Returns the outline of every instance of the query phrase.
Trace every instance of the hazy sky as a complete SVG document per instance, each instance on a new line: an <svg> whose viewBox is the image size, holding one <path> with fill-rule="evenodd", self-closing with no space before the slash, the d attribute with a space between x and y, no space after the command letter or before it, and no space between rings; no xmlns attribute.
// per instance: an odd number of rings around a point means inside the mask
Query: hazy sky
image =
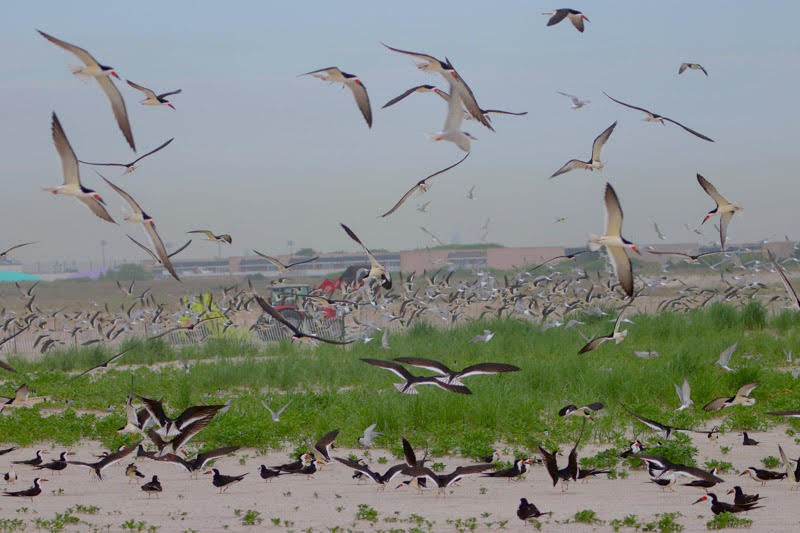
<svg viewBox="0 0 800 533"><path fill-rule="evenodd" d="M273 255L287 252L287 240L322 251L356 249L337 223L346 222L372 248L409 249L431 243L418 227L425 226L445 241L477 242L485 220L491 218L488 240L511 246L584 243L587 235L603 231L602 191L606 180L615 186L625 212L624 235L637 242L654 242L653 219L673 243L694 240L683 223L697 224L714 204L695 182L699 171L730 199L746 207L730 224L732 242L800 237L797 212L800 189L797 164L800 73L799 2L681 1L575 2L569 5L527 0L487 1L148 2L104 2L19 2L0 19L0 114L1 247L26 240L41 241L16 256L23 261L100 258L100 240L107 239L109 258L144 259L124 235L142 236L140 228L104 223L73 199L45 194L40 188L61 184L61 166L50 135L50 112L56 110L79 159L127 162L135 158L118 129L104 95L95 82L84 83L69 72L78 59L38 36L36 28L85 48L124 77L160 92L182 87L183 93L172 98L177 110L139 106L140 94L120 82L140 154L175 136L173 144L124 177L112 168L105 175L132 194L155 220L165 241L181 243L187 230L202 228L233 234L232 256L253 248ZM445 87L441 78L418 71L410 58L384 49L379 43L450 58L483 107L528 111L527 117L494 117L495 133L470 120L463 126L478 138L466 163L433 181L430 191L385 220L376 218L419 179L458 160L463 153L451 143L429 141L425 135L442 129L447 106L434 94L418 94L384 111L379 107L406 89L425 82ZM368 129L347 89L297 74L333 65L360 76L370 95L375 123ZM552 181L545 179L570 158L588 159L593 138L616 119L620 122L603 152L603 172L572 171ZM620 107L604 97L600 91L675 119L717 140L709 144L677 128L642 122L640 113ZM591 21L582 35L566 21L548 29L543 11L567 6L583 10ZM123 203L87 166L81 168L85 185L99 190L120 222ZM217 245L195 241L185 257L215 256ZM585 108L574 112L559 89L593 101ZM710 76L694 71L676 74L683 61L700 62ZM429 213L417 212L415 205L430 200ZM475 200L465 197L475 184Z"/></svg>

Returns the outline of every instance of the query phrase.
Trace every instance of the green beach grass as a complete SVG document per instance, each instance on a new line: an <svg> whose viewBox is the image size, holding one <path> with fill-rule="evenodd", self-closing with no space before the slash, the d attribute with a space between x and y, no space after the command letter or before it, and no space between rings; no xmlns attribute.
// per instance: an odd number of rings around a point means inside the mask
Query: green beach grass
<svg viewBox="0 0 800 533"><path fill-rule="evenodd" d="M428 446L433 454L460 453L468 457L488 453L498 442L521 454L530 454L537 444L571 446L580 429L580 420L558 418L557 410L568 403L582 404L599 401L606 405L589 425L588 440L624 447L633 435L657 438L622 408L624 404L640 415L677 426L709 429L718 425L723 431L762 430L781 421L765 411L800 408L798 381L788 370L783 351L800 345L800 313L782 312L771 316L755 301L740 308L719 304L686 313L631 314L627 340L620 344L607 343L582 357L576 353L585 342L576 329L552 328L542 333L540 325L513 319L474 323L446 330L420 325L390 337L390 350L382 350L377 342L353 344L346 348L324 345L312 348L283 343L260 347L230 337L176 349L161 342L126 342L131 351L112 369L75 378L74 374L102 361L114 353L99 347L48 353L36 361L12 356L8 360L21 373L5 375L0 394L13 395L14 386L26 382L34 393L51 399L28 409L15 409L0 418L0 434L5 442L22 445L48 441L67 445L83 439L98 439L111 446L127 440L114 434L124 423L123 405L133 380L135 393L164 400L173 416L189 405L232 402L229 412L217 417L192 443L205 448L238 444L259 449L292 448L340 427L339 445L355 447L363 429L376 421L383 435L376 444L398 454L400 437L405 436L419 449ZM523 368L520 372L466 379L474 395L458 395L423 386L417 396L400 395L392 385L398 379L392 374L359 361L362 357L387 359L402 356L428 357L457 368L484 361L507 362ZM704 413L701 406L717 396L732 395L741 384L759 381L752 395L757 401L753 407L735 407L715 413ZM570 316L586 323L579 328L587 335L607 334L613 326L611 312L608 317ZM686 378L690 381L695 407L680 413L673 385ZM726 372L714 364L720 352L736 341L740 342L731 362L734 372ZM264 399L275 409L291 399L292 403L276 424L261 405ZM471 344L468 339L485 329L496 331L492 342ZM652 359L639 359L633 350L653 350L661 355ZM180 358L192 364L185 373ZM410 368L412 374L426 374L420 369ZM104 414L110 404L114 413Z"/></svg>

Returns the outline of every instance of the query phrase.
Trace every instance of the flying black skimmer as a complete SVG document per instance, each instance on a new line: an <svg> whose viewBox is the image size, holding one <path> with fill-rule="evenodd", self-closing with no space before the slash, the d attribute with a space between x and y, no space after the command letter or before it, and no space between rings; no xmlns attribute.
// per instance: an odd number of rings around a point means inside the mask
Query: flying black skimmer
<svg viewBox="0 0 800 533"><path fill-rule="evenodd" d="M126 477L130 478L129 482L136 481L140 478L144 478L146 476L140 472L137 467L135 463L131 463L126 466L125 473Z"/></svg>
<svg viewBox="0 0 800 533"><path fill-rule="evenodd" d="M54 44L70 52L79 58L85 65L84 67L72 66L73 74L86 78L95 78L108 98L118 125L132 150L136 151L134 140L125 104L121 94L109 76L120 79L113 68L99 63L89 52L84 49L56 38L37 29L39 34Z"/></svg>
<svg viewBox="0 0 800 533"><path fill-rule="evenodd" d="M705 501L711 501L711 509L714 514L717 515L724 512L733 513L744 512L763 507L754 504L756 503L741 505L733 504L719 501L717 497L713 492L702 496L692 504L699 503Z"/></svg>
<svg viewBox="0 0 800 533"><path fill-rule="evenodd" d="M785 469L786 477L792 484L790 491L797 488L800 481L800 459L796 460L790 460L786 455L780 444L778 446L780 457Z"/></svg>
<svg viewBox="0 0 800 533"><path fill-rule="evenodd" d="M471 376L485 374L491 374L520 371L520 367L504 363L478 363L467 367L459 371L451 369L442 363L429 359L413 357L401 357L394 360L396 361L427 370L440 374L440 379L449 384L461 384L461 380Z"/></svg>
<svg viewBox="0 0 800 533"><path fill-rule="evenodd" d="M780 472L764 469L760 469L750 466L741 472L739 475L749 475L754 480L761 483L761 486L765 486L768 481L785 479L787 476L787 472Z"/></svg>
<svg viewBox="0 0 800 533"><path fill-rule="evenodd" d="M27 465L32 466L37 466L42 464L43 460L42 455L49 453L45 450L40 449L35 452L35 457L31 459L25 460L19 460L10 462L13 464Z"/></svg>
<svg viewBox="0 0 800 533"><path fill-rule="evenodd" d="M447 474L438 474L429 468L422 466L411 467L407 465L400 473L411 476L415 479L422 477L429 479L436 485L440 494L444 494L446 489L458 483L464 476L478 474L492 468L492 463L486 464L478 464L462 466L458 466L455 470Z"/></svg>
<svg viewBox="0 0 800 533"><path fill-rule="evenodd" d="M109 466L118 462L129 455L138 448L138 442L130 446L124 446L116 452L110 453L98 461L91 463L79 461L67 461L68 464L86 467L90 468L94 472L98 479L102 479L102 471Z"/></svg>
<svg viewBox="0 0 800 533"><path fill-rule="evenodd" d="M116 361L138 346L138 342L136 346L132 347L117 353L110 358L74 376L72 379L76 379L91 372L100 368L108 368L109 365L115 361Z"/></svg>
<svg viewBox="0 0 800 533"><path fill-rule="evenodd" d="M602 148L608 140L617 124L616 120L612 125L607 128L600 134L593 141L591 158L587 161L575 159L571 159L558 170L549 177L551 179L575 169L584 169L589 171L598 170L602 170L604 163L600 160Z"/></svg>
<svg viewBox="0 0 800 533"><path fill-rule="evenodd" d="M427 84L423 84L411 88L407 90L400 95L392 99L383 106L382 105L382 109L389 107L399 102L404 99L410 95L415 93L432 92L436 92L437 88L435 86Z"/></svg>
<svg viewBox="0 0 800 533"><path fill-rule="evenodd" d="M744 493L741 487L737 485L731 489L726 493L729 494L734 493L734 504L742 506L742 505L753 504L757 502L761 499L758 493L752 495Z"/></svg>
<svg viewBox="0 0 800 533"><path fill-rule="evenodd" d="M621 228L623 221L623 214L618 197L614 189L610 184L606 183L604 198L605 212L605 233L601 236L590 236L589 243L589 250L594 251L605 245L613 269L622 289L629 298L633 299L633 275L631 263L625 250L630 249L637 253L641 253L636 246L621 235Z"/></svg>
<svg viewBox="0 0 800 533"><path fill-rule="evenodd" d="M322 436L314 445L311 451L317 461L327 463L331 461L330 454L334 442L340 431L339 429L334 429Z"/></svg>
<svg viewBox="0 0 800 533"><path fill-rule="evenodd" d="M554 488L560 479L562 483L562 492L568 491L568 485L570 480L574 481L578 480L579 470L577 454L577 449L582 438L586 425L586 419L584 418L580 433L568 457L568 463L566 467L559 469L557 465L556 458L557 452L549 453L541 446L538 447L546 468L552 480Z"/></svg>
<svg viewBox="0 0 800 533"><path fill-rule="evenodd" d="M0 253L0 259L3 259L7 257L9 253L15 250L32 244L36 244L35 240L34 242L28 242L15 245L1 252Z"/></svg>
<svg viewBox="0 0 800 533"><path fill-rule="evenodd" d="M772 250L767 249L768 256L775 270L778 274L786 290L790 300L790 307L796 310L800 310L800 300L786 273L776 260Z"/></svg>
<svg viewBox="0 0 800 533"><path fill-rule="evenodd" d="M413 395L418 393L417 387L424 385L433 385L448 391L461 394L472 394L471 390L464 385L448 383L435 376L425 377L413 376L400 364L390 361L362 358L361 360L371 365L379 367L388 370L404 380L404 383L397 383L393 385L400 393Z"/></svg>
<svg viewBox="0 0 800 533"><path fill-rule="evenodd" d="M577 252L576 252L551 258L535 266L528 269L528 272L532 272L542 267L547 265L552 262L563 259L568 261L573 260L577 257L586 253L589 253L589 250L582 250Z"/></svg>
<svg viewBox="0 0 800 533"><path fill-rule="evenodd" d="M618 100L610 96L604 92L607 97L613 101L623 106L643 112L647 115L643 120L649 122L660 122L663 126L665 122L670 122L680 127L686 131L702 139L710 142L714 142L712 139L672 119L652 112L646 109L628 104Z"/></svg>
<svg viewBox="0 0 800 533"><path fill-rule="evenodd" d="M34 467L36 470L46 469L54 471L59 471L64 470L67 466L66 456L73 455L73 452L65 451L60 454L59 459L54 460L49 462L40 464Z"/></svg>
<svg viewBox="0 0 800 533"><path fill-rule="evenodd" d="M749 396L752 391L758 384L758 382L752 382L741 386L733 396L719 397L707 403L703 408L704 411L716 411L728 407L739 405L743 405L747 406L754 405L756 401L754 398L750 398Z"/></svg>
<svg viewBox="0 0 800 533"><path fill-rule="evenodd" d="M415 60L419 69L431 73L439 73L450 85L450 95L456 94L461 100L463 105L472 117L491 130L494 131L488 119L478 104L476 99L471 89L456 71L450 60L446 58L442 61L430 55L403 50L380 43L387 48L392 51L412 56ZM450 110L447 115L450 116ZM456 106L460 110L460 106Z"/></svg>
<svg viewBox="0 0 800 533"><path fill-rule="evenodd" d="M683 486L702 488L707 492L709 488L711 488L725 481L718 477L719 469L714 467L710 472L684 465L674 465L672 469L667 472L675 471L677 475L681 475L693 479L687 483L682 483Z"/></svg>
<svg viewBox="0 0 800 533"><path fill-rule="evenodd" d="M711 255L719 254L724 252L723 250L704 252L696 254L689 254L681 252L658 251L648 248L647 252L654 255L670 255L682 257L690 264L699 264L699 258Z"/></svg>
<svg viewBox="0 0 800 533"><path fill-rule="evenodd" d="M246 473L236 476L221 474L218 469L214 468L204 473L209 474L213 473L212 484L219 489L219 493L226 492L230 485L241 481L249 473Z"/></svg>
<svg viewBox="0 0 800 533"><path fill-rule="evenodd" d="M156 265L164 266L161 257L155 253L146 246L135 239L129 235L125 235L136 245L148 254ZM191 239L179 248L170 253L167 254L167 258L170 259L185 250L192 242ZM175 329L181 329L180 327ZM150 337L151 340L154 337Z"/></svg>
<svg viewBox="0 0 800 533"><path fill-rule="evenodd" d="M558 93L571 99L572 102L571 107L573 110L577 110L587 105L592 102L589 100L582 100L577 96L562 92L558 90Z"/></svg>
<svg viewBox="0 0 800 533"><path fill-rule="evenodd" d="M232 244L232 238L230 234L221 234L217 235L209 230L194 230L186 232L189 234L201 234L206 236L206 240L213 242Z"/></svg>
<svg viewBox="0 0 800 533"><path fill-rule="evenodd" d="M142 491L146 492L148 496L148 500L153 493L158 497L162 490L162 486L159 480L157 475L153 475L151 481L145 483L140 487Z"/></svg>
<svg viewBox="0 0 800 533"><path fill-rule="evenodd" d="M179 89L173 91L157 94L152 90L137 84L129 80L126 80L127 84L131 87L145 94L146 98L140 102L143 105L152 105L150 106L166 105L174 110L175 109L174 105L165 98L172 95L180 94L183 90Z"/></svg>
<svg viewBox="0 0 800 533"><path fill-rule="evenodd" d="M547 26L552 26L557 24L566 18L567 18L580 33L584 32L584 20L590 22L588 18L581 12L570 8L561 8L551 12L542 13L543 15L547 15L551 17L548 21Z"/></svg>
<svg viewBox="0 0 800 533"><path fill-rule="evenodd" d="M371 128L372 122L372 113L369 98L365 86L356 75L347 73L334 66L316 70L299 75L302 76L309 75L333 83L341 83L352 92L358 107L369 127Z"/></svg>
<svg viewBox="0 0 800 533"><path fill-rule="evenodd" d="M33 480L33 487L24 490L18 491L5 491L3 495L13 497L22 497L29 498L32 502L34 497L39 495L42 491L40 484L42 482L49 481L45 478L40 478L38 477Z"/></svg>
<svg viewBox="0 0 800 533"><path fill-rule="evenodd" d="M257 251L258 250L252 250L254 253L267 260L277 267L280 272L285 272L296 266L303 264L309 263L317 260L320 256L315 256L310 258L304 259L286 264L282 263L281 261L274 257L269 256Z"/></svg>
<svg viewBox="0 0 800 533"><path fill-rule="evenodd" d="M205 405L191 406L182 411L178 417L174 418L168 417L164 410L162 401L139 396L151 418L160 428L155 432L165 438L177 436L186 430L188 426L195 422L206 419L210 420L220 412L225 410L229 405Z"/></svg>
<svg viewBox="0 0 800 533"><path fill-rule="evenodd" d="M196 455L191 459L185 459L174 453L168 453L161 456L156 456L152 457L153 460L171 463L175 464L183 468L190 474L195 474L201 470L211 461L223 456L231 454L237 451L241 447L237 446L228 446L206 451Z"/></svg>
<svg viewBox="0 0 800 533"><path fill-rule="evenodd" d="M560 409L558 413L560 417L569 416L575 416L584 417L593 420L593 414L605 406L599 402L596 402L579 407L573 404L570 404Z"/></svg>
<svg viewBox="0 0 800 533"><path fill-rule="evenodd" d="M262 404L265 409L270 413L271 419L274 422L280 422L280 417L285 410L292 402L291 398L288 402L276 411L273 410L266 402L267 401L262 400Z"/></svg>
<svg viewBox="0 0 800 533"><path fill-rule="evenodd" d="M612 332L608 335L599 336L595 337L585 344L578 352L579 355L590 352L594 350L604 343L613 340L617 344L621 343L627 337L627 330L620 331L620 327L624 313L627 308L630 304L626 304L620 311L614 325Z"/></svg>
<svg viewBox="0 0 800 533"><path fill-rule="evenodd" d="M453 164L432 174L427 176L419 181L400 198L393 207L379 217L385 217L393 213L409 198L416 193L424 193L428 191L429 187L428 181L433 178L448 171L462 163L469 155L469 151L460 160Z"/></svg>
<svg viewBox="0 0 800 533"><path fill-rule="evenodd" d="M392 286L392 282L390 272L382 265L381 265L370 251L350 228L341 222L340 225L351 239L353 240L361 246L365 252L370 262L370 269L365 279L376 279L384 289L389 290Z"/></svg>
<svg viewBox="0 0 800 533"><path fill-rule="evenodd" d="M516 460L511 467L493 472L487 473L483 473L482 476L496 478L506 478L510 481L514 478L518 478L527 472L528 465L532 464L533 460L529 458Z"/></svg>
<svg viewBox="0 0 800 533"><path fill-rule="evenodd" d="M526 112L514 112L497 109L482 109L481 107L480 112L489 122L491 120L490 115L495 114L500 114L518 116L523 116L529 114ZM432 91L441 97L446 102L450 103L450 93L434 87ZM468 120L476 120L464 106L463 113L464 111L464 118Z"/></svg>
<svg viewBox="0 0 800 533"><path fill-rule="evenodd" d="M697 178L698 182L705 192L714 199L716 206L713 210L709 211L701 223L701 226L714 215L719 213L720 217L719 231L721 247L724 252L728 225L731 219L736 212L744 209L736 203L732 203L723 197L711 183L698 173Z"/></svg>
<svg viewBox="0 0 800 533"><path fill-rule="evenodd" d="M334 457L335 460L364 475L379 485L378 489L383 490L387 484L391 482L394 478L402 473L402 471L408 467L407 463L402 463L392 466L385 472L381 474L372 470L362 461L352 461L354 460L338 457Z"/></svg>
<svg viewBox="0 0 800 533"><path fill-rule="evenodd" d="M103 163L89 162L78 160L80 163L93 166L108 166L121 167L125 168L123 175L133 172L137 168L137 163L147 157L161 150L171 143L175 138L171 138L163 143L161 145L145 154L138 157L129 163Z"/></svg>
<svg viewBox="0 0 800 533"><path fill-rule="evenodd" d="M290 329L293 332L292 341L305 338L319 341L330 344L345 345L354 342L353 340L340 341L321 337L308 333L303 332L291 322L284 317L272 306L265 300L256 294L255 299L263 311L269 314L274 319Z"/></svg>
<svg viewBox="0 0 800 533"><path fill-rule="evenodd" d="M629 414L648 427L661 434L663 438L668 440L674 431L692 431L686 428L680 428L663 424L654 420L643 417L632 412L628 407L623 405L623 407Z"/></svg>
<svg viewBox="0 0 800 533"><path fill-rule="evenodd" d="M128 204L133 213L125 215L124 219L131 223L142 225L161 263L168 272L179 282L180 279L171 263L169 255L163 242L156 229L155 222L151 216L144 212L136 200L129 194L117 186L101 175L104 181L118 193Z"/></svg>
<svg viewBox="0 0 800 533"><path fill-rule="evenodd" d="M62 162L63 184L56 187L46 187L42 190L56 194L71 196L82 202L91 212L100 218L111 223L116 223L106 209L104 200L97 192L82 185L80 178L77 158L64 132L57 115L53 111L52 116L52 133L54 144Z"/></svg>
<svg viewBox="0 0 800 533"><path fill-rule="evenodd" d="M692 70L698 70L703 72L707 76L709 76L705 68L701 65L697 63L689 63L685 62L680 65L678 72L679 75L685 72L687 69Z"/></svg>
<svg viewBox="0 0 800 533"><path fill-rule="evenodd" d="M374 439L383 435L381 432L376 431L377 423L374 423L364 429L362 437L359 437L358 440L359 444L367 448L371 447L374 443Z"/></svg>
<svg viewBox="0 0 800 533"><path fill-rule="evenodd" d="M742 446L755 446L759 444L760 443L756 440L750 437L747 432L742 432L743 440L742 444L744 445Z"/></svg>
<svg viewBox="0 0 800 533"><path fill-rule="evenodd" d="M517 515L519 519L526 521L537 518L544 515L549 515L553 513L551 511L545 512L540 512L535 504L531 503L525 498L521 498L519 506L517 510Z"/></svg>

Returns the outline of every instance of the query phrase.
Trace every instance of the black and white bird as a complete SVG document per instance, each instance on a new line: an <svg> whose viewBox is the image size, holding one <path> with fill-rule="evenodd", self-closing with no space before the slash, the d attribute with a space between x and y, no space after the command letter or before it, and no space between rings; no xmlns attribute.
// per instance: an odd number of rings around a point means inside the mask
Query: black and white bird
<svg viewBox="0 0 800 533"><path fill-rule="evenodd" d="M448 383L435 376L427 377L413 376L400 364L391 361L363 358L361 360L371 365L388 370L405 381L393 385L400 393L413 395L418 393L417 386L432 385L454 393L465 394L472 394L469 388L463 385Z"/></svg>
<svg viewBox="0 0 800 533"><path fill-rule="evenodd" d="M663 125L667 122L677 125L686 131L702 139L710 142L714 142L712 139L672 119L652 112L646 109L625 103L610 96L604 92L607 97L613 101L625 107L644 112L647 116L642 120L649 122L657 122Z"/></svg>
<svg viewBox="0 0 800 533"><path fill-rule="evenodd" d="M707 221L714 215L720 215L719 231L721 247L724 251L728 225L731 219L736 212L743 210L741 206L735 203L730 202L718 192L715 186L698 173L696 176L699 184L708 195L712 197L716 204L715 208L708 212L701 223L701 225Z"/></svg>
<svg viewBox="0 0 800 533"><path fill-rule="evenodd" d="M341 71L338 67L333 66L308 72L299 76L304 76L309 75L333 83L341 83L351 91L355 99L357 105L370 129L372 122L372 112L368 95L366 88L358 76Z"/></svg>
<svg viewBox="0 0 800 533"><path fill-rule="evenodd" d="M499 373L520 371L521 369L517 366L504 363L479 363L468 366L461 370L453 370L441 362L430 359L414 357L400 357L394 359L396 361L427 370L440 374L442 380L449 384L461 384L461 380L471 376L485 374L495 374Z"/></svg>
<svg viewBox="0 0 800 533"><path fill-rule="evenodd" d="M615 122L598 135L593 142L591 158L587 161L575 159L571 159L558 170L550 176L550 179L575 169L584 169L589 171L600 170L604 167L604 163L600 160L602 148L608 140L610 136L617 124L616 120Z"/></svg>
<svg viewBox="0 0 800 533"><path fill-rule="evenodd" d="M37 30L39 34L54 44L73 54L84 63L84 66L71 66L73 74L86 78L95 78L108 98L114 115L118 125L126 139L131 149L135 152L136 148L125 104L122 96L110 77L111 76L120 79L114 68L99 63L89 52L84 49L56 38L44 32Z"/></svg>
<svg viewBox="0 0 800 533"><path fill-rule="evenodd" d="M548 20L547 27L552 26L557 24L566 18L567 18L580 33L584 32L584 21L591 22L582 12L569 8L561 8L551 12L546 12L541 14L552 17Z"/></svg>
<svg viewBox="0 0 800 533"><path fill-rule="evenodd" d="M394 206L380 216L381 217L386 217L394 212L407 200L413 195L417 193L422 194L428 191L429 187L429 180L446 172L461 164L469 155L469 151L459 161L443 169L437 171L420 180L413 186L396 202Z"/></svg>
<svg viewBox="0 0 800 533"><path fill-rule="evenodd" d="M687 69L692 70L698 70L703 72L708 77L708 73L704 67L697 63L693 63L685 62L680 65L678 72L679 75L684 73Z"/></svg>
<svg viewBox="0 0 800 533"><path fill-rule="evenodd" d="M165 105L175 110L174 106L166 97L173 95L179 94L183 91L179 89L159 94L156 94L153 90L137 84L129 80L126 80L127 84L131 87L145 94L146 98L140 102L143 105L158 106Z"/></svg>

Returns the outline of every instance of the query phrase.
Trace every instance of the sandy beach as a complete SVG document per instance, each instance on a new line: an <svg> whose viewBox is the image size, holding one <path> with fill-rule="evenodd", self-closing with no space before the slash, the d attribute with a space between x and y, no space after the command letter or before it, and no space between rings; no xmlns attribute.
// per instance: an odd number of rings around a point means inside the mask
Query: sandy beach
<svg viewBox="0 0 800 533"><path fill-rule="evenodd" d="M215 466L226 474L249 474L222 495L212 486L210 474L194 479L176 466L141 458L135 462L147 481L156 473L165 489L159 498L149 498L123 474L127 459L105 470L103 481L95 480L89 470L71 465L61 473L47 472L43 493L34 500L11 498L0 499L0 517L5 527L14 519L22 520L28 529L35 529L36 520L51 520L70 509L80 522L64 526L70 531L104 530L213 531L238 531L253 529L242 522L249 510L261 514L253 516L258 529L297 531L420 531L525 530L526 526L515 516L519 498L525 497L553 515L540 521L542 531L611 531L611 521L635 514L640 524L657 521L660 513L681 513L676 520L688 531L704 531L712 515L708 503L690 504L703 494L701 490L676 485L675 492L664 491L649 482L646 470L631 470L626 478L606 479L604 475L585 483L572 483L567 494L552 485L542 465L536 465L521 482L472 477L439 497L432 488L419 495L413 487L394 488L399 482L379 493L375 484L352 480L352 471L339 463L328 465L310 479L299 475L282 476L268 483L259 478L258 466L287 463L286 453L259 455L255 449L241 449L235 455L218 460ZM763 508L747 513L756 531L793 531L800 525L792 506L800 495L785 481L771 482L765 487L738 472L749 466L763 467L761 458L778 455L777 444L781 442L790 457L800 455L783 425L767 433L752 434L761 444L745 448L736 432L721 435L716 443L701 436L694 437L700 466L710 458L733 463L733 471L721 475L726 481L716 492L725 502L733 499L723 494L737 483L748 493L758 493L767 497ZM38 472L31 467L17 465L18 481L7 490L27 489ZM382 471L398 461L383 450L375 449L369 451L373 468ZM92 454L102 450L97 443L87 443L71 448L77 460L93 461ZM4 473L12 460L32 458L35 449L17 449L0 458ZM588 509L595 511L598 522L591 524L574 523L575 512ZM447 465L445 472L470 460L460 457L435 458ZM580 456L588 456L605 447L591 443L580 450ZM362 450L335 449L335 456L364 455ZM94 514L79 511L78 505L99 508ZM62 451L62 447L50 447L49 461ZM377 464L379 456L388 458L387 464ZM728 454L721 453L721 447L730 447Z"/></svg>

